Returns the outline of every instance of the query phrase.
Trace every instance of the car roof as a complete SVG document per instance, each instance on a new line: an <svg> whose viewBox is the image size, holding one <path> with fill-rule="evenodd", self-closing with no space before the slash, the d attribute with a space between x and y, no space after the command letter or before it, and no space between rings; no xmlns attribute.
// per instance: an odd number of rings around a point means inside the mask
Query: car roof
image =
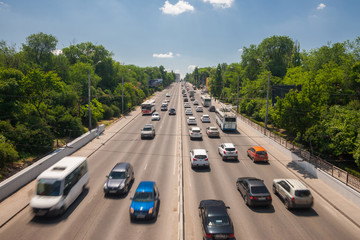
<svg viewBox="0 0 360 240"><path fill-rule="evenodd" d="M130 164L125 162L120 162L116 164L112 170L113 171L119 171L121 172L126 171L127 167L128 168Z"/></svg>
<svg viewBox="0 0 360 240"><path fill-rule="evenodd" d="M198 154L207 155L207 153L205 149L193 149L191 150L195 153L193 154Z"/></svg>
<svg viewBox="0 0 360 240"><path fill-rule="evenodd" d="M308 190L308 188L298 179L274 179L274 181L278 181L276 182L283 180L285 181L290 185L296 190L306 190L304 189Z"/></svg>
<svg viewBox="0 0 360 240"><path fill-rule="evenodd" d="M234 144L232 143L223 143L225 147L234 147Z"/></svg>
<svg viewBox="0 0 360 240"><path fill-rule="evenodd" d="M153 190L153 186L154 188L155 182L153 181L144 181L140 182L136 190L136 192L152 192Z"/></svg>
<svg viewBox="0 0 360 240"><path fill-rule="evenodd" d="M224 202L220 200L203 200L200 202L200 206L205 207L206 207L208 217L215 216L224 216L224 215L228 216L227 210L226 206Z"/></svg>
<svg viewBox="0 0 360 240"><path fill-rule="evenodd" d="M240 180L244 180L245 181L251 186L263 186L265 185L263 181L263 180L253 177L242 177L238 178L238 182Z"/></svg>
<svg viewBox="0 0 360 240"><path fill-rule="evenodd" d="M253 146L251 147L255 149L255 151L265 151L266 153L266 151L263 147L257 146Z"/></svg>

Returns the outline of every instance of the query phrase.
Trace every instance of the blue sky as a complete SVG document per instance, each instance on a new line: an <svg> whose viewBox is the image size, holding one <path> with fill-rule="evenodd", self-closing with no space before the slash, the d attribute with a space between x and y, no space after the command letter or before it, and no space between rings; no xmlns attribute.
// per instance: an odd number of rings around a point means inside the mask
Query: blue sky
<svg viewBox="0 0 360 240"><path fill-rule="evenodd" d="M142 67L163 65L167 70L181 73L182 77L196 66L200 67L215 66L219 63L241 62L241 49L252 44L258 44L266 38L275 35L281 35L288 36L295 41L299 41L302 50L309 50L333 43L353 40L360 35L360 0L354 0L169 0L16 0L0 0L0 40L5 40L9 45L15 44L18 50L29 35L41 32L55 36L58 40L58 49L83 42L91 42L98 45L102 45L114 54L113 58L117 61Z"/></svg>

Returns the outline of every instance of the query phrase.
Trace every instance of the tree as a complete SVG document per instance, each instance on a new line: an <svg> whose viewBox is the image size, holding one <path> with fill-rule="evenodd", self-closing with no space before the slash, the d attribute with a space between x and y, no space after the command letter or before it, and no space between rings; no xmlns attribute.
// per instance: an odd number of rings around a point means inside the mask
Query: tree
<svg viewBox="0 0 360 240"><path fill-rule="evenodd" d="M51 62L51 58L53 54L52 52L56 49L57 42L58 42L56 38L50 34L50 35L41 32L37 34L33 34L28 37L27 38L26 44L22 44L23 51L27 60L34 63L42 69L46 71L50 70L51 66L52 66Z"/></svg>
<svg viewBox="0 0 360 240"><path fill-rule="evenodd" d="M63 86L61 80L56 73L52 72L48 72L46 73L38 69L34 69L29 71L25 77L21 81L21 90L24 96L27 96L23 100L31 105L35 108L37 112L40 117L46 119L46 115L48 110L51 106L51 99L53 92L62 92Z"/></svg>

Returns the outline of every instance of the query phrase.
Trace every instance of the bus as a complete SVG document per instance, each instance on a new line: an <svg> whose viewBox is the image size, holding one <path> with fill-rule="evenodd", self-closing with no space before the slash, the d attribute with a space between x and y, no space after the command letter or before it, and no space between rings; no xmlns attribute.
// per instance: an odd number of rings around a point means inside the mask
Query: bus
<svg viewBox="0 0 360 240"><path fill-rule="evenodd" d="M154 111L155 113L155 100L146 100L145 102L141 104L141 107L142 115L151 115Z"/></svg>
<svg viewBox="0 0 360 240"><path fill-rule="evenodd" d="M227 108L217 108L215 112L216 117L216 121L220 128L224 131L236 131L237 129L237 120L236 115Z"/></svg>
<svg viewBox="0 0 360 240"><path fill-rule="evenodd" d="M204 107L210 107L211 105L211 97L208 95L202 95L201 98L201 102Z"/></svg>
<svg viewBox="0 0 360 240"><path fill-rule="evenodd" d="M87 164L87 157L65 157L49 168L40 174L37 178L36 191L30 202L30 205L35 215L40 216L51 216L62 215L65 211L79 196L84 191L89 179Z"/></svg>

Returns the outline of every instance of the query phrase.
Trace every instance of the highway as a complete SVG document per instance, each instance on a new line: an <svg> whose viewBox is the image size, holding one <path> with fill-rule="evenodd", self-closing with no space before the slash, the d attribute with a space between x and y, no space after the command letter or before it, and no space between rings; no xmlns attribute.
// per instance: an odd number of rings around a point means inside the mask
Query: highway
<svg viewBox="0 0 360 240"><path fill-rule="evenodd" d="M139 110L133 112L119 123L119 129L108 128L105 132L116 131L118 132L101 147L89 156L88 161L90 180L87 189L66 212L61 218L46 219L34 217L29 206L19 213L0 230L0 239L55 239L153 239L178 239L182 229L184 234L184 239L202 239L202 232L198 209L199 201L206 199L221 199L230 207L229 212L234 224L236 239L357 239L360 235L360 230L319 195L312 191L316 203L311 210L287 210L281 200L272 193L273 205L267 208L251 208L245 205L243 200L235 185L236 178L246 176L262 178L270 191L273 178L293 178L297 177L284 164L285 155L272 147L251 129L239 124L239 133L226 133L220 132L221 138L209 139L205 133L206 126L215 126L215 115L204 108L204 113L197 113L192 103L192 109L204 136L202 141L190 141L184 110L180 83L174 83L170 88L155 95L157 109L162 119L153 123L156 130L155 139L140 140L140 130L144 124L151 123L151 116L142 116ZM130 222L129 213L130 199L139 183L144 180L156 181L159 189L161 202L157 220ZM135 182L126 196L104 198L103 187L106 177L116 162L129 162L133 165L135 173ZM192 170L190 165L189 151L194 148L205 148L208 152L211 169ZM250 146L259 144L269 151L270 164L255 164L246 156L246 149ZM216 149L223 142L233 142L239 153L239 161L222 161ZM160 106L168 91L171 95L169 107L176 107L177 115L169 116L167 111L160 111ZM184 226L179 220L179 191L184 193ZM200 123L201 114L210 114L211 123ZM182 157L183 174L179 176L179 163ZM183 189L179 189L179 180L183 180ZM200 103L200 95L198 91L195 96ZM81 150L73 155L82 155Z"/></svg>

